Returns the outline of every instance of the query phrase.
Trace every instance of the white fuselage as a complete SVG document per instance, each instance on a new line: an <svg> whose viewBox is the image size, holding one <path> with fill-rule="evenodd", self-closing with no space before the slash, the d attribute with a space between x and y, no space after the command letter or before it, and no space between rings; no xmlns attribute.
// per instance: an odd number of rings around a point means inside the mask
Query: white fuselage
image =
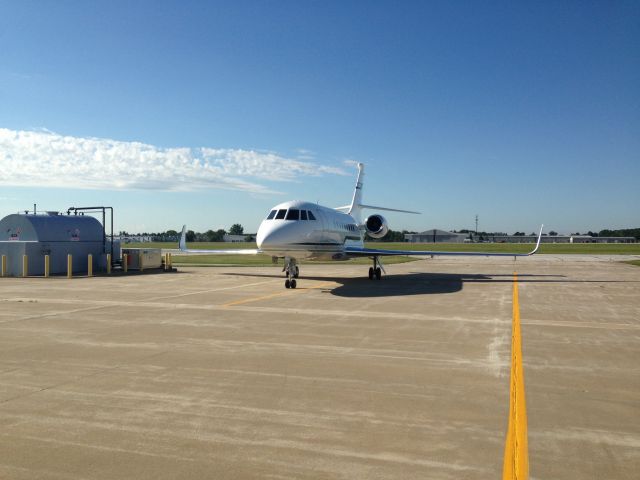
<svg viewBox="0 0 640 480"><path fill-rule="evenodd" d="M267 254L277 257L304 258L320 258L338 260L345 260L349 258L344 252L344 246L363 246L364 231L355 218L348 214L310 202L298 201L291 201L274 206L267 217L262 221L258 230L256 239L258 248Z"/></svg>

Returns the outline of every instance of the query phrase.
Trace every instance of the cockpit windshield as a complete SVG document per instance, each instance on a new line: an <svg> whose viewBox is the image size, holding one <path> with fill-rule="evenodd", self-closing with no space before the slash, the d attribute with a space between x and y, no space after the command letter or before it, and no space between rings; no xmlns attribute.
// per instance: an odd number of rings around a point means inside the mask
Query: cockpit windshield
<svg viewBox="0 0 640 480"><path fill-rule="evenodd" d="M299 210L297 209L289 209L286 218L286 220L299 220Z"/></svg>
<svg viewBox="0 0 640 480"><path fill-rule="evenodd" d="M292 209L285 209L271 210L266 219L267 220L283 220L298 221L300 220L305 221L309 220L310 221L316 220L314 214L310 211L291 208Z"/></svg>

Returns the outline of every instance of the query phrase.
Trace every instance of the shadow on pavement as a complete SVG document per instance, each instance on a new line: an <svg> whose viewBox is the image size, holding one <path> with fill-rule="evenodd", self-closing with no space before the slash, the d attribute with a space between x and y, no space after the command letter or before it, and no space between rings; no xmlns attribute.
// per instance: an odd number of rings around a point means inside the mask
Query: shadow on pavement
<svg viewBox="0 0 640 480"><path fill-rule="evenodd" d="M387 297L413 295L454 293L462 290L464 283L511 283L514 275L508 274L485 275L481 274L422 273L407 273L409 274L383 275L382 281L370 280L366 277L360 277L308 276L302 275L298 280L299 288L305 289L305 280L335 282L340 285L336 287L328 287L322 290L335 296L354 298ZM534 283L565 282L567 280L557 280L553 278L566 278L562 275L536 275L526 274L518 276L518 283L536 282ZM282 278L284 284L284 274L226 272L222 275L274 278Z"/></svg>

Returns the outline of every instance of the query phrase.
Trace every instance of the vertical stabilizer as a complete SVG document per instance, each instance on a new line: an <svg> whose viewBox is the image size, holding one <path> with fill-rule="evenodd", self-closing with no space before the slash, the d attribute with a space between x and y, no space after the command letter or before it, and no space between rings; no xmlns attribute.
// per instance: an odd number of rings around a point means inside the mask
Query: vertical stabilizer
<svg viewBox="0 0 640 480"><path fill-rule="evenodd" d="M364 175L364 163L358 163L358 175L350 208L348 213L353 216L356 221L361 222L361 217L362 194Z"/></svg>

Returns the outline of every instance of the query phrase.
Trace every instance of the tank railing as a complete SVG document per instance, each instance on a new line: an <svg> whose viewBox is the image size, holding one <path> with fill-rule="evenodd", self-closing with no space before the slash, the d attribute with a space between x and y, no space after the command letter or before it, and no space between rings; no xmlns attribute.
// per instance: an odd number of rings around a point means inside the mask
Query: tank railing
<svg viewBox="0 0 640 480"><path fill-rule="evenodd" d="M106 254L106 237L107 239L106 230L106 210L110 210L110 223L111 229L110 240L111 238L110 246L111 262L113 262L114 256L114 247L113 242L114 238L113 227L113 207L98 206L94 207L69 207L67 210L67 215L70 215L73 210L74 215L78 215L78 211L89 213L102 213L103 241L103 253Z"/></svg>

